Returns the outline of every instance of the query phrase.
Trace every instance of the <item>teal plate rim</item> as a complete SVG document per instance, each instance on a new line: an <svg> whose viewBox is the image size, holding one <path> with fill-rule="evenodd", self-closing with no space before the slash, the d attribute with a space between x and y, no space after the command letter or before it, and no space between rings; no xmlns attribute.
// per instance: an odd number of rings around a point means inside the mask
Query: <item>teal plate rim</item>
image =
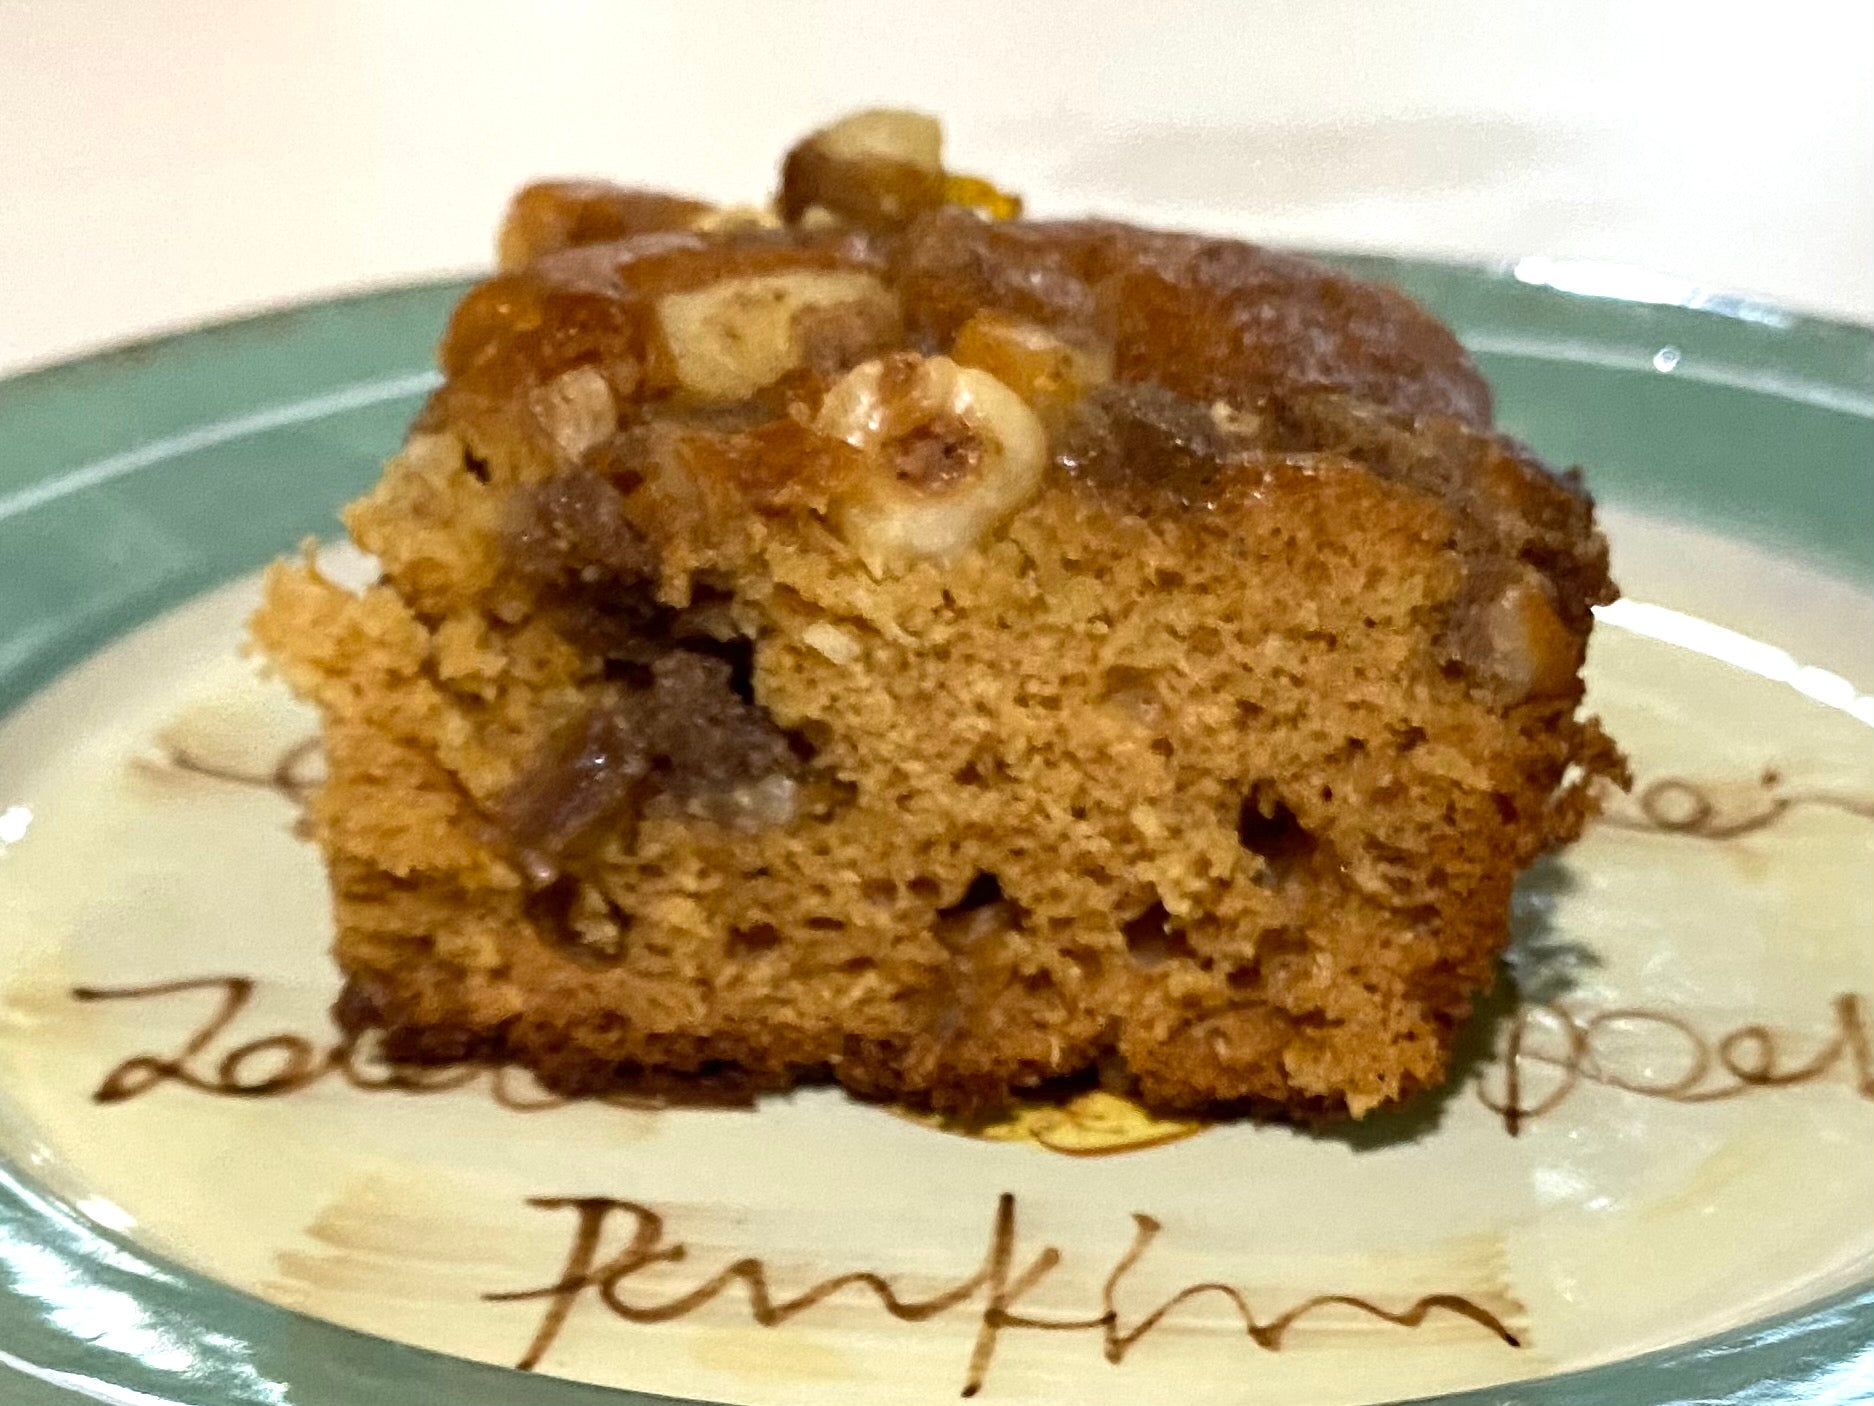
<svg viewBox="0 0 1874 1406"><path fill-rule="evenodd" d="M363 487L433 378L429 346L466 281L454 277L322 300L143 341L0 381L0 717L111 639L331 526L332 508ZM1590 463L1597 497L1715 527L1797 553L1867 589L1874 578L1874 331L1607 265L1527 259L1492 269L1345 253L1329 260L1405 288L1458 329L1498 389L1506 426L1558 460ZM85 1400L151 1406L469 1406L649 1406L672 1398L521 1373L382 1339L289 1310L157 1257L0 1161L0 1400L25 1406L73 1406ZM1774 1406L1874 1399L1874 1280L1799 1309L1693 1342L1579 1371L1425 1399L1452 1406ZM1540 386L1560 376L1570 393L1552 398ZM293 477L294 458L317 471Z"/></svg>

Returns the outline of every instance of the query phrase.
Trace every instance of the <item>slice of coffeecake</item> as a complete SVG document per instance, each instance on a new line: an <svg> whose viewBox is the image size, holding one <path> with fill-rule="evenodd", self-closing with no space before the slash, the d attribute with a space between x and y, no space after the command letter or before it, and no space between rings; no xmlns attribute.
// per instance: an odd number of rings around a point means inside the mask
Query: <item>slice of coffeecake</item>
<svg viewBox="0 0 1874 1406"><path fill-rule="evenodd" d="M439 349L444 381L375 489L345 515L382 579L353 594L304 564L275 567L254 633L289 681L321 709L330 775L311 812L332 880L347 1025L381 1027L394 1058L511 1058L566 1090L702 1078L758 1090L828 1075L860 1093L978 1109L1046 1080L1088 1071L1164 1110L1238 1104L1305 1117L1357 1114L1442 1080L1455 1031L1494 973L1518 869L1580 829L1591 777L1620 773L1619 755L1578 708L1591 607L1614 593L1583 488L1492 431L1489 393L1452 335L1399 293L1243 243L1094 222L1030 222L993 186L944 171L934 122L867 112L813 136L788 155L774 215L590 183L545 183L518 196L500 238L501 270L461 301Z"/></svg>

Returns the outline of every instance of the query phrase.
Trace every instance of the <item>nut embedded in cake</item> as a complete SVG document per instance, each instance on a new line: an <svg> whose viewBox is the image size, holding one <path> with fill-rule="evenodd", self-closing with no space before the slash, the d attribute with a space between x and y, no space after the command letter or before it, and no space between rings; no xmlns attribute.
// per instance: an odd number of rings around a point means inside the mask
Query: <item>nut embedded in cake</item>
<svg viewBox="0 0 1874 1406"><path fill-rule="evenodd" d="M1443 1081L1455 1033L1495 970L1518 870L1580 830L1593 777L1622 774L1618 752L1578 709L1591 608L1614 595L1588 497L1492 428L1489 392L1453 336L1400 293L1253 245L1094 221L1030 221L993 185L946 171L930 119L868 112L813 135L788 154L775 212L735 211L594 182L538 184L518 195L500 238L501 270L462 299L439 348L445 381L347 525L383 575L355 594L303 563L276 566L253 631L287 680L321 709L330 772L312 813L332 881L348 1024L380 1027L395 1058L509 1058L568 1091L699 1080L756 1090L830 1076L860 1094L977 1110L1054 1079L1088 1072L1166 1112L1241 1106L1305 1118L1357 1115Z"/></svg>

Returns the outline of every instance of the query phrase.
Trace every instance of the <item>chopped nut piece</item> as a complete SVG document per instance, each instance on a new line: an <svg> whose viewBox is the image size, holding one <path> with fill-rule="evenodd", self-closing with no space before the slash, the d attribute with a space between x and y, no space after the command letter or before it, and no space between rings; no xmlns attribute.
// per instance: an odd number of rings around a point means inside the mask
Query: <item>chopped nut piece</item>
<svg viewBox="0 0 1874 1406"><path fill-rule="evenodd" d="M690 228L714 212L708 204L685 198L624 188L604 181L558 180L538 182L522 189L510 203L497 239L497 266L504 272L520 269L544 255L575 246L625 238L635 234Z"/></svg>
<svg viewBox="0 0 1874 1406"><path fill-rule="evenodd" d="M1070 343L1043 325L996 310L987 310L974 315L959 332L951 354L957 362L984 370L1011 388L1056 429L1065 420L1068 409L1089 389L1112 379L1112 358L1110 349Z"/></svg>
<svg viewBox="0 0 1874 1406"><path fill-rule="evenodd" d="M530 402L535 415L561 452L570 460L578 461L586 452L615 433L618 426L617 409L609 383L600 369L589 365L567 371L532 392Z"/></svg>
<svg viewBox="0 0 1874 1406"><path fill-rule="evenodd" d="M945 200L945 180L941 162L941 130L934 119L911 112L875 110L855 114L810 136L789 152L783 166L779 205L784 219L799 223L812 209L868 228L901 225L922 211L938 208Z"/></svg>
<svg viewBox="0 0 1874 1406"><path fill-rule="evenodd" d="M777 774L713 795L691 798L684 803L684 812L696 818L708 820L744 833L753 833L764 828L790 824L798 814L801 787L791 776Z"/></svg>
<svg viewBox="0 0 1874 1406"><path fill-rule="evenodd" d="M1500 680L1517 699L1547 697L1565 691L1574 681L1580 660L1575 639L1559 619L1543 581L1532 573L1510 582L1482 608L1466 643L1481 647L1478 662L1485 672Z"/></svg>
<svg viewBox="0 0 1874 1406"><path fill-rule="evenodd" d="M713 234L728 231L754 230L778 228L782 222L772 206L760 206L743 204L710 208L692 220L689 227L701 233Z"/></svg>
<svg viewBox="0 0 1874 1406"><path fill-rule="evenodd" d="M1228 438L1249 441L1257 440L1264 431L1264 417L1256 411L1239 408L1225 401L1215 401L1209 408L1210 417L1218 430Z"/></svg>
<svg viewBox="0 0 1874 1406"><path fill-rule="evenodd" d="M698 400L724 402L744 399L803 363L807 349L798 318L804 312L851 304L870 309L877 318L895 323L897 314L895 297L873 275L847 270L803 270L730 279L693 291L667 295L658 303L657 320L682 389Z"/></svg>
<svg viewBox="0 0 1874 1406"><path fill-rule="evenodd" d="M962 367L947 357L923 358L907 353L856 367L828 393L815 423L819 431L862 450L866 471L837 506L836 521L842 535L876 576L891 566L922 558L948 560L960 555L1029 499L1039 486L1048 455L1047 433L1037 416L1013 390L985 370Z"/></svg>
<svg viewBox="0 0 1874 1406"><path fill-rule="evenodd" d="M942 171L942 131L938 120L925 114L898 109L873 109L856 112L809 136L803 145L809 145L835 160L850 162L873 160L902 163L933 172Z"/></svg>
<svg viewBox="0 0 1874 1406"><path fill-rule="evenodd" d="M817 621L802 631L802 640L836 665L846 666L861 658L861 646L841 628L826 621Z"/></svg>
<svg viewBox="0 0 1874 1406"><path fill-rule="evenodd" d="M1022 200L979 177L945 172L942 163L942 131L934 118L902 110L867 110L852 115L809 136L787 154L778 205L785 221L806 228L850 223L868 228L890 228L903 225L919 214L946 205L960 206L990 220L1011 220L1021 215Z"/></svg>

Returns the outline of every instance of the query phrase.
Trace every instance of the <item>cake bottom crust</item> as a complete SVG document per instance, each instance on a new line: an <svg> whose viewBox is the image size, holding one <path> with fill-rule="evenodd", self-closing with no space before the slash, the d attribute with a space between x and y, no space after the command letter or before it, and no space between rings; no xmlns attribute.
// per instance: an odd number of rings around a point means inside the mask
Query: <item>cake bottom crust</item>
<svg viewBox="0 0 1874 1406"><path fill-rule="evenodd" d="M639 1031L597 1006L558 1009L537 1000L518 1013L486 1023L462 1017L473 1002L446 1001L451 1014L437 1018L437 989L461 978L414 962L401 969L353 968L333 1009L334 1020L351 1039L373 1037L387 1062L420 1066L477 1063L518 1066L559 1096L646 1098L665 1105L733 1106L801 1086L836 1084L859 1098L975 1118L989 1116L1020 1100L1094 1086L1127 1097L1157 1114L1219 1118L1239 1116L1311 1124L1335 1122L1375 1106L1396 1104L1447 1082L1452 1050L1478 998L1491 990L1505 933L1485 927L1454 948L1436 989L1422 989L1412 1008L1411 1028L1365 1038L1337 1035L1326 1066L1313 1069L1349 1090L1386 1079L1390 1093L1358 1102L1345 1092L1317 1093L1298 1088L1285 1062L1293 1032L1285 1028L1231 1030L1225 1044L1213 1028L1188 1031L1159 1044L1136 1069L1102 1029L1068 1044L1015 1017L1002 1019L999 1031L910 1029L897 1038L774 1027L704 1033Z"/></svg>

